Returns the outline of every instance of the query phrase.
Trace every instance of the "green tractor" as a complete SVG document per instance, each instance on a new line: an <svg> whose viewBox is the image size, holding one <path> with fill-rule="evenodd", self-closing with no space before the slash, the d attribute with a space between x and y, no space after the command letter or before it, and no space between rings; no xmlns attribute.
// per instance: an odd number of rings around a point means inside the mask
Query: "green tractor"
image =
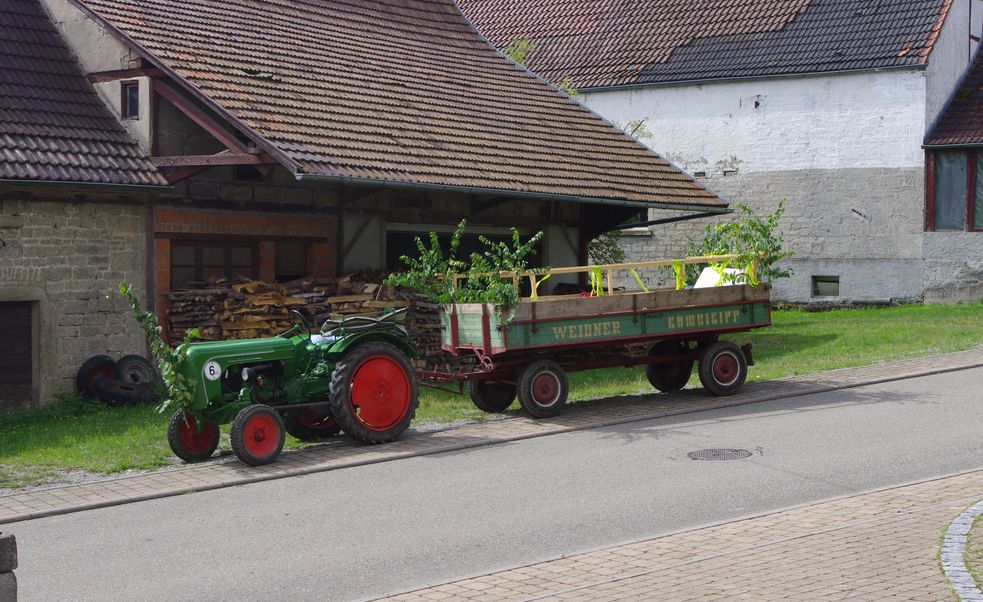
<svg viewBox="0 0 983 602"><path fill-rule="evenodd" d="M232 423L230 439L236 457L253 466L273 463L283 448L285 432L305 441L330 436L342 431L360 442L381 443L394 440L408 428L418 405L419 385L408 358L415 354L396 315L406 309L373 316L361 315L326 321L316 334L304 314L292 310L296 323L288 331L271 338L193 343L180 370L186 378L195 384L192 404L174 414L169 423L168 442L175 455L188 462L199 462L211 456L219 442L219 425Z"/></svg>

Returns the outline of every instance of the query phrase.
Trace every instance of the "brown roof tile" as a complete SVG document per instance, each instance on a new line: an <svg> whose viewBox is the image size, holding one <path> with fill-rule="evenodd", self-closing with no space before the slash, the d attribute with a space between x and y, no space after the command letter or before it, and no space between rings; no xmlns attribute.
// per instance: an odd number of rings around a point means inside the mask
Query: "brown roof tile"
<svg viewBox="0 0 983 602"><path fill-rule="evenodd" d="M853 70L924 64L953 0L705 0L459 0L467 17L500 48L519 36L531 39L536 49L527 57L530 68L552 82L570 75L578 89L655 83Z"/></svg>
<svg viewBox="0 0 983 602"><path fill-rule="evenodd" d="M983 53L978 50L975 59L926 138L926 146L936 146L983 145Z"/></svg>
<svg viewBox="0 0 983 602"><path fill-rule="evenodd" d="M139 185L167 185L165 180L120 124L108 111L79 69L70 51L60 38L38 0L0 0L0 170L0 179Z"/></svg>
<svg viewBox="0 0 983 602"><path fill-rule="evenodd" d="M78 0L98 18L147 51L148 59L173 72L267 141L302 174L370 182L380 181L429 186L445 186L638 203L719 207L727 205L662 158L633 141L611 125L496 52L466 21L450 0Z"/></svg>

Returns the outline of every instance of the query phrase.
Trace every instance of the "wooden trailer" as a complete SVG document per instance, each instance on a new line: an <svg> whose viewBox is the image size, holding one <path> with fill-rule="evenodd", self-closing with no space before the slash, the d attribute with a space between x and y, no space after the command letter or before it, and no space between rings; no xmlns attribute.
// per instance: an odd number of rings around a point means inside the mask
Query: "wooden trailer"
<svg viewBox="0 0 983 602"><path fill-rule="evenodd" d="M474 367L453 372L421 371L419 377L437 382L466 381L472 401L483 411L501 412L518 397L523 408L534 417L551 417L563 409L568 393L567 372L615 366L645 365L647 377L655 388L668 393L686 386L695 363L704 388L716 395L736 394L746 379L748 366L753 364L750 345L739 347L719 337L771 325L770 287L765 284L728 284L703 288L684 287L680 279L678 288L630 291L616 288L616 276L623 272L637 274L637 268L675 266L677 271L690 264L720 264L736 257L718 256L641 263L552 269L549 274L593 273L596 285L591 295L533 296L524 298L503 317L501 308L488 304L452 304L441 307L442 348L455 356L474 355ZM512 278L516 285L528 278L533 292L544 274L528 272L519 274L501 273L502 278ZM624 279L642 286L640 278Z"/></svg>

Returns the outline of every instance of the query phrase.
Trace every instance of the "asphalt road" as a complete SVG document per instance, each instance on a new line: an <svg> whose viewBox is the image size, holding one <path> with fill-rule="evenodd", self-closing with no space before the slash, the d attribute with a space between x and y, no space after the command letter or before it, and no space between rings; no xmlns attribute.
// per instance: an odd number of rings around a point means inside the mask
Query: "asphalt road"
<svg viewBox="0 0 983 602"><path fill-rule="evenodd" d="M983 368L859 388L559 435L458 452L408 459L7 525L3 530L15 533L20 549L19 583L22 602L66 600L346 600L376 596L813 501L983 467ZM687 452L706 448L742 448L754 452L751 458L729 462L689 461Z"/></svg>

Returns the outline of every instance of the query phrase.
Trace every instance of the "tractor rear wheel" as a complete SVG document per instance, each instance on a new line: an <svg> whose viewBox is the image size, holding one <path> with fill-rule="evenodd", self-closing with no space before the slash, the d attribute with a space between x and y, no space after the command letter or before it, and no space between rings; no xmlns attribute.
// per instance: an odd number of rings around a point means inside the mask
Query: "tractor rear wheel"
<svg viewBox="0 0 983 602"><path fill-rule="evenodd" d="M742 387L746 379L748 371L747 362L744 354L741 349L731 342L721 341L713 344L706 348L700 356L699 365L699 377L705 389L712 394L718 396L725 396L734 394Z"/></svg>
<svg viewBox="0 0 983 602"><path fill-rule="evenodd" d="M557 364L550 360L538 360L526 367L521 374L518 385L518 395L521 406L532 416L536 418L544 418L554 416L561 412L566 402L568 391L568 382L564 370Z"/></svg>
<svg viewBox="0 0 983 602"><path fill-rule="evenodd" d="M468 382L468 391L472 402L479 409L488 413L501 413L511 406L516 397L517 390L516 385L503 381L490 381L481 380Z"/></svg>
<svg viewBox="0 0 983 602"><path fill-rule="evenodd" d="M660 392L676 392L683 388L688 382L692 373L694 361L690 359L685 359L674 362L657 364L647 364L645 369L646 375L651 385ZM674 355L684 353L686 350L684 341L664 341L654 344L649 352L649 356L664 355Z"/></svg>
<svg viewBox="0 0 983 602"><path fill-rule="evenodd" d="M338 434L342 429L331 414L322 417L311 413L304 413L285 417L284 421L286 432L296 438L305 441L329 437Z"/></svg>
<svg viewBox="0 0 983 602"><path fill-rule="evenodd" d="M393 345L383 342L369 342L358 345L347 352L337 363L333 372L330 387L332 413L344 432L355 439L367 443L382 443L394 440L407 429L415 414L419 401L417 378L406 356Z"/></svg>
<svg viewBox="0 0 983 602"><path fill-rule="evenodd" d="M258 466L268 464L276 460L282 449L285 437L285 429L282 417L277 411L263 404L253 404L245 408L238 413L233 423L230 434L230 438L233 450L236 456L245 463L254 466Z"/></svg>
<svg viewBox="0 0 983 602"><path fill-rule="evenodd" d="M207 459L213 454L219 443L219 427L214 423L203 421L198 421L194 416L179 410L171 418L168 426L167 437L170 448L176 456L185 461L191 463L199 462Z"/></svg>

